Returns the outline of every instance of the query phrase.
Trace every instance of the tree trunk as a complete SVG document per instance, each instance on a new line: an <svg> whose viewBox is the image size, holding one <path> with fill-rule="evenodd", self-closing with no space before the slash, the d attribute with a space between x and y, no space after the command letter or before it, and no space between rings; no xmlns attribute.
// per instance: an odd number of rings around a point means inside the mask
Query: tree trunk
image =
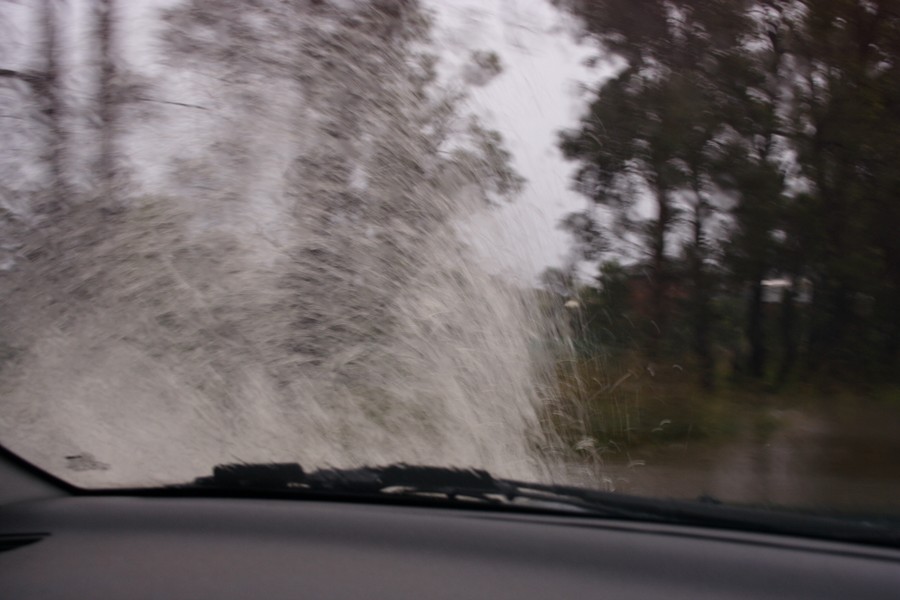
<svg viewBox="0 0 900 600"><path fill-rule="evenodd" d="M45 70L34 90L39 97L43 113L47 120L50 137L47 158L52 179L48 200L38 205L38 211L47 214L55 213L69 200L70 194L65 163L65 155L68 142L65 122L65 105L61 88L60 40L58 34L56 13L54 0L45 0L41 17L45 48Z"/></svg>
<svg viewBox="0 0 900 600"><path fill-rule="evenodd" d="M667 321L666 290L668 282L665 248L668 229L669 213L668 199L666 191L662 185L657 185L656 196L658 215L656 222L652 224L651 239L651 304L650 311L653 322L651 327L648 354L651 359L655 359L659 357Z"/></svg>
<svg viewBox="0 0 900 600"><path fill-rule="evenodd" d="M694 351L698 362L700 386L705 390L712 390L714 382L714 363L710 343L710 337L712 314L710 303L710 291L704 261L706 254L703 226L705 219L704 209L705 207L699 182L695 176L693 187L696 201L694 206L692 224L692 246L690 252L691 286L692 291L691 306Z"/></svg>
<svg viewBox="0 0 900 600"><path fill-rule="evenodd" d="M780 328L783 353L777 379L779 385L786 382L796 362L797 354L796 325L796 286L798 281L795 277L792 286L785 290L782 298L781 309Z"/></svg>
<svg viewBox="0 0 900 600"><path fill-rule="evenodd" d="M747 365L750 376L761 379L764 375L767 356L764 327L764 297L763 275L757 275L752 284L748 305L747 322L747 336L750 347Z"/></svg>
<svg viewBox="0 0 900 600"><path fill-rule="evenodd" d="M111 207L116 206L115 189L116 164L115 149L116 107L115 80L116 75L113 34L114 14L114 0L97 0L97 34L99 49L100 68L97 100L100 125L99 140L98 173L99 180L98 191L102 206Z"/></svg>
<svg viewBox="0 0 900 600"><path fill-rule="evenodd" d="M896 309L900 304L900 262L892 259L889 263L892 267L891 285L885 295L888 299L888 309L880 312L886 315L887 335L883 347L883 365L888 372L895 371L900 361L900 312Z"/></svg>
<svg viewBox="0 0 900 600"><path fill-rule="evenodd" d="M705 390L712 390L714 386L714 363L710 343L711 322L712 318L709 302L707 287L704 283L699 286L695 285L695 289L693 301L694 306L693 310L694 349L698 361L700 385ZM704 278L702 272L699 277Z"/></svg>

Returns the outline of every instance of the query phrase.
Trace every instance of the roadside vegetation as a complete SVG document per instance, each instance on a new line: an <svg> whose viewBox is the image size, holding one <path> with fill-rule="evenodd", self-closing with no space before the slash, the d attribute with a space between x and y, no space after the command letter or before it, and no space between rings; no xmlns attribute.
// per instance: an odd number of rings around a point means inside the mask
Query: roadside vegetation
<svg viewBox="0 0 900 600"><path fill-rule="evenodd" d="M769 408L800 404L815 407L844 402L897 404L900 379L900 178L896 163L900 140L900 4L895 0L666 0L642 2L561 0L602 48L597 65L615 73L587 93L589 104L578 126L560 133L559 148L577 167L571 184L589 200L587 210L570 215L562 224L575 236L577 256L566 268L548 270L542 279L549 303L567 307L574 358L560 366L561 395L585 416L584 443L606 448L725 437L736 432L736 421L758 423L761 434L779 427Z"/></svg>

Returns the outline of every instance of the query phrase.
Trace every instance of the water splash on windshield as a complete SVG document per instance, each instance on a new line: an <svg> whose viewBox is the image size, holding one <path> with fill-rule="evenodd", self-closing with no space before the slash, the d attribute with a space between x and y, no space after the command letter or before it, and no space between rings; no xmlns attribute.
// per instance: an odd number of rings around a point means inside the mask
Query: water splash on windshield
<svg viewBox="0 0 900 600"><path fill-rule="evenodd" d="M43 467L84 485L144 484L185 480L224 462L277 460L344 467L397 462L483 467L500 476L549 477L552 444L539 421L547 397L553 328L534 295L486 272L459 238L456 224L514 193L520 181L509 167L502 141L462 110L460 89L440 84L427 48L428 22L413 2L358 3L350 10L272 4L265 12L228 0L188 3L163 13L160 58L171 70L134 85L180 101L164 107L122 99L117 106L118 169L114 180L84 186L58 208L33 216L38 225L21 236L17 262L5 279L0 439ZM87 456L105 469L71 468L72 457Z"/></svg>

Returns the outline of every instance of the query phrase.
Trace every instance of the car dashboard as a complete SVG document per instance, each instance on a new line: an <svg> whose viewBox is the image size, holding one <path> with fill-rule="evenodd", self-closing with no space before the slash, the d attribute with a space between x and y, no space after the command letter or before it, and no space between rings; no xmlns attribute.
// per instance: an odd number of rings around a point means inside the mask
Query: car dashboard
<svg viewBox="0 0 900 600"><path fill-rule="evenodd" d="M0 499L0 598L239 598L260 597L335 598L495 598L525 600L535 598L895 598L900 596L900 550L793 537L602 518L464 508L440 508L388 503L332 502L288 499L73 493L8 467Z"/></svg>

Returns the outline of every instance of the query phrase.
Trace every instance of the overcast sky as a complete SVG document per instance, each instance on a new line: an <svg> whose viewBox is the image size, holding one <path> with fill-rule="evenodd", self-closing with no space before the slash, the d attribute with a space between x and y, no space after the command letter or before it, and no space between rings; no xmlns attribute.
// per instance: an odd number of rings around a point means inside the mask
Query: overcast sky
<svg viewBox="0 0 900 600"><path fill-rule="evenodd" d="M573 21L544 0L424 0L437 15L434 36L445 62L451 63L466 58L472 50L494 50L500 57L505 71L487 86L472 93L472 107L490 124L503 134L517 169L528 181L521 198L500 210L487 223L480 220L472 231L477 239L477 246L493 267L528 281L548 266L562 264L571 247L570 235L558 228L560 218L587 205L585 199L568 188L573 164L564 161L556 145L558 130L576 125L586 103L585 94L578 91L585 85L595 85L610 72L585 66L586 59L599 55L596 46L576 42Z"/></svg>
<svg viewBox="0 0 900 600"><path fill-rule="evenodd" d="M561 265L570 251L570 236L557 226L567 213L585 208L586 200L568 188L573 164L564 161L556 145L557 135L561 129L577 125L586 103L585 94L578 91L586 84L593 86L610 74L608 70L584 65L586 60L599 54L597 46L576 41L576 25L572 18L553 7L548 0L421 0L435 15L433 37L446 72L458 70L474 50L492 50L500 56L504 71L486 86L472 90L470 108L503 134L507 148L513 154L516 170L528 180L522 194L516 201L495 211L489 218L479 217L464 230L491 268L529 283L547 266ZM138 40L149 33L148 18L158 7L175 5L179 0L146 0L128 7L143 18L131 19L131 39Z"/></svg>
<svg viewBox="0 0 900 600"><path fill-rule="evenodd" d="M471 238L491 268L530 282L547 266L562 264L571 247L569 235L557 226L563 216L586 206L585 199L568 189L573 165L563 160L555 144L559 130L576 125L585 105L585 93L578 93L583 84L595 85L610 72L585 66L585 60L598 54L597 47L577 42L573 20L551 6L547 0L422 0L436 15L433 37L447 73L460 68L474 50L494 50L500 57L504 72L486 86L472 90L470 108L503 134L517 170L528 181L519 200L497 210L487 219L481 216L463 228L467 238ZM122 24L128 53L149 75L156 75L154 60L145 60L160 25L157 15L161 8L177 4L179 0L144 0L122 4L127 14ZM74 29L86 27L77 17L70 23ZM70 10L70 17L83 16L84 11Z"/></svg>

